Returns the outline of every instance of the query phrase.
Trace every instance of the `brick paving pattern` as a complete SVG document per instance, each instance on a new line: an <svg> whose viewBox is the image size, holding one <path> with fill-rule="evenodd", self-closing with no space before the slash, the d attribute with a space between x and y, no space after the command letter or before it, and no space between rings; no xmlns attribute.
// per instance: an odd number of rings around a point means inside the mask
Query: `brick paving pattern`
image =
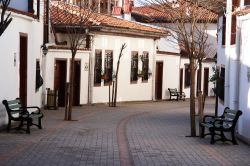
<svg viewBox="0 0 250 166"><path fill-rule="evenodd" d="M229 143L217 143L210 145L210 140L209 136L204 139L187 137L190 133L189 124L189 105L188 101L183 102L169 101L161 102L123 103L116 108L110 108L106 105L84 106L73 109L73 117L74 121L63 121L64 110L44 110L45 116L43 120L43 129L40 130L35 127L31 127L31 134L29 135L21 131L11 131L9 134L4 131L0 131L0 165L21 166L72 166L89 166L93 165L102 166L124 166L128 165L145 166L160 166L199 165L228 166L233 165L250 166L250 150L249 146L239 141L239 145L234 146ZM214 100L208 99L206 103L205 113L212 113Z"/></svg>

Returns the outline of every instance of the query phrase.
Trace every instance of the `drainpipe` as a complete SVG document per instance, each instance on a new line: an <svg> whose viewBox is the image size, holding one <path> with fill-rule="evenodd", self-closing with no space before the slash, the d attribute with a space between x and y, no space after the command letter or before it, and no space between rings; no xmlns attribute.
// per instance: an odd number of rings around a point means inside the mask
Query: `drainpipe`
<svg viewBox="0 0 250 166"><path fill-rule="evenodd" d="M226 62L225 65L225 84L225 95L224 95L226 98L224 106L229 106L230 108L230 95L231 97L230 90L230 67L231 43L231 25L232 5L232 0L227 0L226 13L226 34L225 51Z"/></svg>

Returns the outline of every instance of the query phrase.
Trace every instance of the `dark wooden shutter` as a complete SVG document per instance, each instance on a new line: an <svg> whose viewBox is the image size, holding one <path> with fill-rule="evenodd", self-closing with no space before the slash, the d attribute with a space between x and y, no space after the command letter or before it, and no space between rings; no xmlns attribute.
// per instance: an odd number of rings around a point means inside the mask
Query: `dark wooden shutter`
<svg viewBox="0 0 250 166"><path fill-rule="evenodd" d="M33 2L33 0L29 0L28 3L28 12L30 13L34 13Z"/></svg>
<svg viewBox="0 0 250 166"><path fill-rule="evenodd" d="M244 3L245 7L247 5L250 5L250 0L245 0Z"/></svg>
<svg viewBox="0 0 250 166"><path fill-rule="evenodd" d="M138 52L133 51L131 57L131 72L130 81L133 82L137 81L138 79Z"/></svg>
<svg viewBox="0 0 250 166"><path fill-rule="evenodd" d="M142 81L147 81L148 80L148 76L149 64L149 59L148 52L144 52L143 55L143 61L142 66L143 74Z"/></svg>
<svg viewBox="0 0 250 166"><path fill-rule="evenodd" d="M222 45L225 45L226 31L226 18L227 17L223 16L222 29Z"/></svg>
<svg viewBox="0 0 250 166"><path fill-rule="evenodd" d="M237 25L236 19L236 15L232 15L231 30L231 45L234 44L235 44L236 40L236 23Z"/></svg>
<svg viewBox="0 0 250 166"><path fill-rule="evenodd" d="M94 75L94 84L96 85L100 85L101 83L102 66L102 51L100 50L96 50L95 53L95 60Z"/></svg>

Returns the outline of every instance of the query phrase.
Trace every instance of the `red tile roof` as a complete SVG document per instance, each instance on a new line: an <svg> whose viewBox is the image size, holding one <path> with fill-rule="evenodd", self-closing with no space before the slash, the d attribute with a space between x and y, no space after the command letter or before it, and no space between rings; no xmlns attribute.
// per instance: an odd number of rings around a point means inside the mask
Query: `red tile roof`
<svg viewBox="0 0 250 166"><path fill-rule="evenodd" d="M90 17L87 18L89 18L87 24L92 24L92 25L108 27L116 28L125 29L125 31L130 30L139 32L150 33L155 33L160 34L162 35L166 33L164 30L143 25L134 22L128 21L114 17L102 14L95 13L91 13ZM64 3L65 2L58 2L60 1L54 2L52 1L50 5L51 20L54 25L64 25L62 26L69 25L76 26L79 24L81 17L78 15L83 14L87 15L89 13L88 10L84 10L77 6Z"/></svg>
<svg viewBox="0 0 250 166"><path fill-rule="evenodd" d="M244 8L239 10L239 11L234 12L234 14L236 14L238 16L242 16L246 15L250 13L250 6L248 6Z"/></svg>
<svg viewBox="0 0 250 166"><path fill-rule="evenodd" d="M170 22L174 19L173 18L183 17L183 13L186 14L188 10L187 5L189 8L193 6L189 4L186 2L181 3L173 5L171 4L167 4L166 6L172 5L172 9L169 8L164 6L165 5L150 5L138 7L134 7L132 10L132 15L137 21L137 19L143 22ZM218 15L202 7L199 7L195 13L199 16L197 16L200 21L209 19L210 21L214 22L218 21L217 20ZM179 10L174 10L177 9Z"/></svg>

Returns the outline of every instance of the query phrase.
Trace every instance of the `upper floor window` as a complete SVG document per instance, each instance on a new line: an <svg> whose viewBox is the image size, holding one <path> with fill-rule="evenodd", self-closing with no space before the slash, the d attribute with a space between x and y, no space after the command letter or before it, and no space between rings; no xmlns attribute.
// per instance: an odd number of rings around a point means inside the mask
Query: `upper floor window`
<svg viewBox="0 0 250 166"><path fill-rule="evenodd" d="M216 90L220 99L223 101L224 101L224 91L225 85L224 87L225 81L225 68L223 67L221 67L221 71L220 72L218 81L217 85L217 89Z"/></svg>
<svg viewBox="0 0 250 166"><path fill-rule="evenodd" d="M223 16L222 29L222 45L225 45L226 31L226 18L227 17Z"/></svg>
<svg viewBox="0 0 250 166"><path fill-rule="evenodd" d="M38 17L39 19L40 11L40 0L11 0L9 6L11 8L24 12L30 13Z"/></svg>
<svg viewBox="0 0 250 166"><path fill-rule="evenodd" d="M100 50L95 50L95 60L94 75L94 83L95 85L99 85L101 84L102 70L102 51Z"/></svg>
<svg viewBox="0 0 250 166"><path fill-rule="evenodd" d="M244 3L245 7L247 5L250 5L250 0L245 0Z"/></svg>
<svg viewBox="0 0 250 166"><path fill-rule="evenodd" d="M105 52L106 56L105 57L104 72L104 84L109 83L112 81L113 67L113 51L111 50L106 50Z"/></svg>
<svg viewBox="0 0 250 166"><path fill-rule="evenodd" d="M190 65L189 64L185 64L185 87L189 87L190 85Z"/></svg>
<svg viewBox="0 0 250 166"><path fill-rule="evenodd" d="M147 81L148 80L149 68L149 55L148 54L150 53L146 52L143 52L142 59L142 72L143 76L142 77L142 81Z"/></svg>
<svg viewBox="0 0 250 166"><path fill-rule="evenodd" d="M138 52L134 51L133 50L131 57L131 72L130 81L133 82L137 81L138 79Z"/></svg>

